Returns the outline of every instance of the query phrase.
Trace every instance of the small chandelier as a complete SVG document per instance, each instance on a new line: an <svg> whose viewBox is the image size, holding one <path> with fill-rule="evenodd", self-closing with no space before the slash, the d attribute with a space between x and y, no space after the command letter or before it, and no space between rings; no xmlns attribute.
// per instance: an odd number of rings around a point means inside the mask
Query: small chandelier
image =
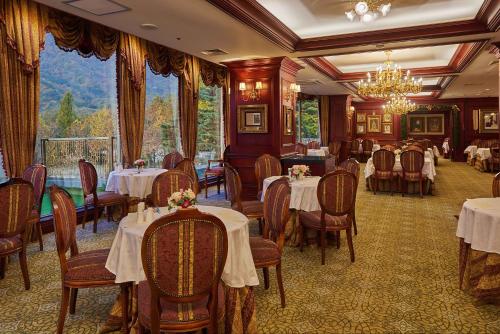
<svg viewBox="0 0 500 334"><path fill-rule="evenodd" d="M390 11L391 7L391 3L383 4L383 0L367 0L365 1L359 1L355 3L354 8L349 11L345 13L348 19L352 22L355 18L359 18L360 22L367 23L374 21L379 15L386 16ZM351 1L351 4L354 4L354 1Z"/></svg>
<svg viewBox="0 0 500 334"><path fill-rule="evenodd" d="M384 114L402 115L416 110L417 108L416 104L415 103L410 101L404 97L393 97L382 106Z"/></svg>
<svg viewBox="0 0 500 334"><path fill-rule="evenodd" d="M418 79L418 80L410 76L410 71L408 70L404 76L401 67L393 63L391 59L391 51L385 51L387 58L383 66L378 66L376 73L374 82L369 71L367 74L367 81L362 80L358 82L358 94L377 98L388 99L394 96L405 96L411 93L416 94L422 91L422 78Z"/></svg>

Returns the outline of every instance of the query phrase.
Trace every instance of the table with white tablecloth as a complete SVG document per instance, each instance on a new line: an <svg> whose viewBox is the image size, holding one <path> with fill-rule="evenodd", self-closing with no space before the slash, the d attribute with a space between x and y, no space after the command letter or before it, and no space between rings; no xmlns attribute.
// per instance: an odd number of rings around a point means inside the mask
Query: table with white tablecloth
<svg viewBox="0 0 500 334"><path fill-rule="evenodd" d="M467 154L467 164L474 166L475 162L475 157L478 147L475 145L470 145L464 150L464 154Z"/></svg>
<svg viewBox="0 0 500 334"><path fill-rule="evenodd" d="M109 191L143 199L147 197L152 191L152 185L155 177L167 171L166 169L156 168L147 168L138 173L138 169L127 169L120 171L113 171L109 174L106 187L106 191Z"/></svg>
<svg viewBox="0 0 500 334"><path fill-rule="evenodd" d="M310 156L321 156L323 157L327 155L327 153L322 149L308 149L307 151L307 155Z"/></svg>
<svg viewBox="0 0 500 334"><path fill-rule="evenodd" d="M475 158L474 165L475 168L483 172L489 170L489 161L491 157L491 152L489 148L477 148L474 157Z"/></svg>
<svg viewBox="0 0 500 334"><path fill-rule="evenodd" d="M460 239L459 264L459 279L461 288L474 296L487 299L500 297L500 198L478 198L467 200L463 205L458 221L456 235Z"/></svg>
<svg viewBox="0 0 500 334"><path fill-rule="evenodd" d="M373 152L377 151L381 149L381 145L379 144L373 144L372 152Z"/></svg>
<svg viewBox="0 0 500 334"><path fill-rule="evenodd" d="M329 152L329 147L325 146L319 147L322 148L320 149L324 151L326 155L327 155L331 154Z"/></svg>

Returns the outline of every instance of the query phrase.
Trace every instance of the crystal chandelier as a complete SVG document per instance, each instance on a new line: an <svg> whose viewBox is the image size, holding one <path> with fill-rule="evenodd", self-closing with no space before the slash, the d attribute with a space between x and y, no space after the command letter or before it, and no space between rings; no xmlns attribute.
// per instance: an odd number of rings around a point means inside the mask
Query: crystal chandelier
<svg viewBox="0 0 500 334"><path fill-rule="evenodd" d="M389 12L391 8L391 3L383 4L383 0L367 0L365 1L359 1L355 3L354 8L349 11L345 13L348 19L352 22L355 18L359 18L360 22L367 23L374 21L379 15L386 16ZM354 1L351 1L351 4L354 4Z"/></svg>
<svg viewBox="0 0 500 334"><path fill-rule="evenodd" d="M410 93L416 94L422 91L422 78L417 80L410 76L410 71L408 70L404 76L401 67L393 63L390 57L391 55L391 51L385 51L387 58L383 66L379 66L376 71L375 80L372 80L371 73L367 72L367 81L362 80L358 82L358 93L359 95L385 99L389 99L394 96L405 96Z"/></svg>
<svg viewBox="0 0 500 334"><path fill-rule="evenodd" d="M402 115L416 110L417 108L416 104L415 103L408 100L407 98L403 97L393 97L383 105L383 112L386 114Z"/></svg>

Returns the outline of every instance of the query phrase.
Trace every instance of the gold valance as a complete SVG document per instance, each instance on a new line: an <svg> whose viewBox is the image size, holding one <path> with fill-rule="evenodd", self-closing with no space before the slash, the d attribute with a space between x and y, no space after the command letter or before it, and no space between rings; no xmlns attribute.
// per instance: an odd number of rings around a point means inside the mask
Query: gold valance
<svg viewBox="0 0 500 334"><path fill-rule="evenodd" d="M186 63L186 55L182 52L165 47L148 41L147 46L147 57L149 66L153 73L165 76L172 74L178 77L184 74Z"/></svg>
<svg viewBox="0 0 500 334"><path fill-rule="evenodd" d="M203 83L207 86L214 86L223 87L226 83L226 79L228 75L228 72L226 68L204 60L200 60L200 72Z"/></svg>

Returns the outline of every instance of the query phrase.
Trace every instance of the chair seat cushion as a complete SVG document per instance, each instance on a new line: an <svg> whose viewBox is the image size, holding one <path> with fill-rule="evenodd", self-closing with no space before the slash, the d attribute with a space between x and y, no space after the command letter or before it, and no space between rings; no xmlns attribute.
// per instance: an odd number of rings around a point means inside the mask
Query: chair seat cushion
<svg viewBox="0 0 500 334"><path fill-rule="evenodd" d="M250 237L250 245L253 258L254 262L257 267L262 263L265 263L275 261L279 261L281 257L277 244L271 240L260 237Z"/></svg>
<svg viewBox="0 0 500 334"><path fill-rule="evenodd" d="M321 229L321 211L304 212L300 212L299 217L300 223L304 226L308 228ZM349 227L350 223L351 222L347 219L348 215L338 216L331 216L327 214L325 216L326 230L331 229L335 230L344 228Z"/></svg>
<svg viewBox="0 0 500 334"><path fill-rule="evenodd" d="M7 252L11 250L14 250L19 248L22 247L22 241L19 235L15 236L6 238L0 238L0 253Z"/></svg>
<svg viewBox="0 0 500 334"><path fill-rule="evenodd" d="M99 192L101 193L97 193L98 201L98 205L103 206L118 204L119 204L127 200L127 197L113 192ZM91 205L92 203L93 205L93 196L91 193L86 199L86 203Z"/></svg>
<svg viewBox="0 0 500 334"><path fill-rule="evenodd" d="M224 167L211 167L210 169L206 169L205 174L207 175L211 175L220 176L224 175Z"/></svg>
<svg viewBox="0 0 500 334"><path fill-rule="evenodd" d="M241 203L242 207L242 211L241 211L244 215L255 218L263 217L263 203L259 201L255 200L256 201L242 201ZM234 206L233 209L235 209Z"/></svg>
<svg viewBox="0 0 500 334"><path fill-rule="evenodd" d="M68 270L65 275L64 281L115 281L115 275L110 272L104 267L109 253L109 249L100 249L80 253L73 257L69 258L67 262Z"/></svg>

